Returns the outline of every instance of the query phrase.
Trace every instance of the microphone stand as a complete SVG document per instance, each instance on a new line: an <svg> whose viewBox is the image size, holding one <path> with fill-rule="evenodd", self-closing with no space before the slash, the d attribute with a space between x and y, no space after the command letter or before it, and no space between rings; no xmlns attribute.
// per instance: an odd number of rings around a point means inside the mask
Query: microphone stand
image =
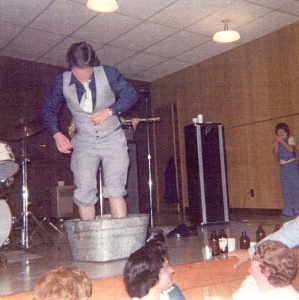
<svg viewBox="0 0 299 300"><path fill-rule="evenodd" d="M148 169L149 179L148 183L149 187L150 207L150 222L152 228L154 226L153 221L153 205L152 186L152 182L151 163L151 156L150 137L149 120L148 101L148 96L149 92L144 90L142 91L145 95L146 109L146 116L147 134L147 144L148 156L147 154L148 160Z"/></svg>

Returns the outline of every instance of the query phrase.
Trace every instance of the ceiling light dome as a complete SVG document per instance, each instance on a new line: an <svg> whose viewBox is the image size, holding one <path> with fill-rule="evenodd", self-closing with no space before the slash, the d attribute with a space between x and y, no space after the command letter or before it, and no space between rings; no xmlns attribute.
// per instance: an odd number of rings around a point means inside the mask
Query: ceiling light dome
<svg viewBox="0 0 299 300"><path fill-rule="evenodd" d="M228 24L229 20L228 19L224 19L226 20L223 20L224 26L224 30L219 32L215 33L213 37L213 41L221 43L227 43L234 42L240 39L240 36L238 32L236 31L228 30Z"/></svg>
<svg viewBox="0 0 299 300"><path fill-rule="evenodd" d="M110 13L114 12L118 10L118 5L116 1L114 0L88 0L87 5L88 8L94 11L105 13Z"/></svg>

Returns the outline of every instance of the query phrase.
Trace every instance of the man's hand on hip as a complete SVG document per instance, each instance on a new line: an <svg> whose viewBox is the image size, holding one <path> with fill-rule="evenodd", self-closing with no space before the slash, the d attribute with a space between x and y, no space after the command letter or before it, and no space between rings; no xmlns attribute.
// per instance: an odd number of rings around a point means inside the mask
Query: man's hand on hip
<svg viewBox="0 0 299 300"><path fill-rule="evenodd" d="M91 118L91 121L95 123L96 124L101 125L112 115L110 110L108 109L110 108L105 108L107 109L100 110L94 113Z"/></svg>

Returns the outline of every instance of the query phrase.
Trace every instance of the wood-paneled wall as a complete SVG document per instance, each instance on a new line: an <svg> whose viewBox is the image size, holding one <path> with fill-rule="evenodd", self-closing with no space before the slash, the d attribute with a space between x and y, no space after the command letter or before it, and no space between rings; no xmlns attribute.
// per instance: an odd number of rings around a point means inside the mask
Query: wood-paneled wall
<svg viewBox="0 0 299 300"><path fill-rule="evenodd" d="M188 206L188 194L186 180L184 133L184 126L191 123L193 117L200 113L204 115L204 120L224 124L228 175L229 202L231 208L252 208L281 209L283 205L279 175L279 167L271 152L275 137L274 128L277 123L284 122L289 124L292 135L299 136L299 23L297 23L238 47L203 62L151 83L152 103L154 110L173 102L177 104L183 193L184 208ZM254 198L248 195L250 189L254 189L255 193Z"/></svg>

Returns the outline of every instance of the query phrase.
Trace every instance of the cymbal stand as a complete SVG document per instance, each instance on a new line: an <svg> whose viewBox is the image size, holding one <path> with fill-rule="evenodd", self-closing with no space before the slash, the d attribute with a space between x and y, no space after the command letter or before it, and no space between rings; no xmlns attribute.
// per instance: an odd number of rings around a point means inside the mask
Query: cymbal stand
<svg viewBox="0 0 299 300"><path fill-rule="evenodd" d="M153 194L152 187L153 183L152 179L151 162L151 153L150 138L149 119L149 111L148 102L149 92L147 91L141 91L145 94L146 112L147 138L147 144L148 156L147 154L148 160L148 173L149 179L148 183L149 187L150 213L150 224L152 228L154 226L153 215Z"/></svg>
<svg viewBox="0 0 299 300"><path fill-rule="evenodd" d="M55 243L50 235L45 229L41 223L34 215L32 212L28 211L28 187L27 168L27 164L29 160L27 156L27 137L23 137L22 140L22 158L23 156L22 165L22 219L21 240L21 244L23 248L28 249L30 248L29 243L29 226L28 219L30 216L40 229L41 229L45 236L47 236L52 243L58 247L59 246Z"/></svg>

